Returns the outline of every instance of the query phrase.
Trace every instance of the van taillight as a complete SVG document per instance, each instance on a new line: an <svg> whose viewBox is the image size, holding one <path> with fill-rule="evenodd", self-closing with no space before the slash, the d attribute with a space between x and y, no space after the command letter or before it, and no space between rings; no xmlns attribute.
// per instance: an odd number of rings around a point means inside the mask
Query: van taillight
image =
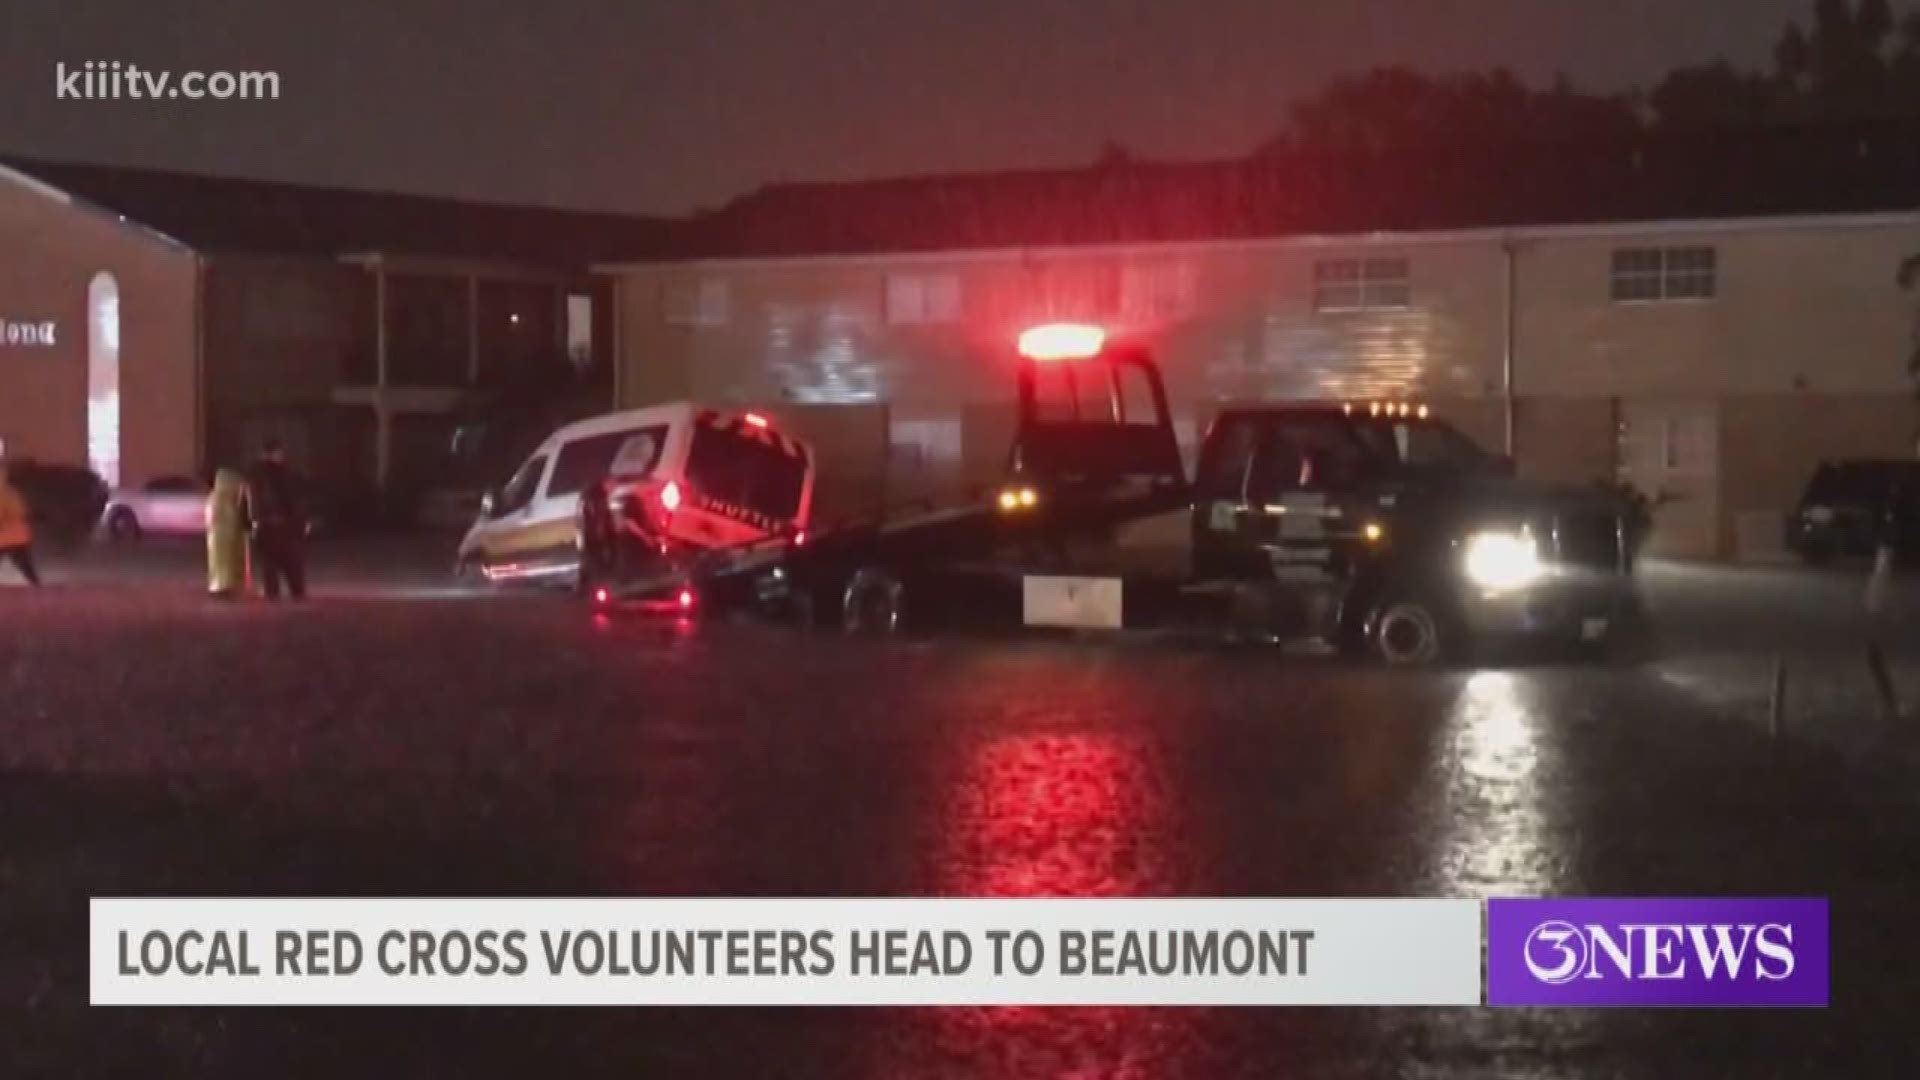
<svg viewBox="0 0 1920 1080"><path fill-rule="evenodd" d="M679 591L677 599L680 609L684 611L690 610L695 606L696 598L694 592L688 588L683 588Z"/></svg>
<svg viewBox="0 0 1920 1080"><path fill-rule="evenodd" d="M663 509L670 513L677 511L682 502L682 494L677 482L668 481L662 488L659 494L659 500Z"/></svg>

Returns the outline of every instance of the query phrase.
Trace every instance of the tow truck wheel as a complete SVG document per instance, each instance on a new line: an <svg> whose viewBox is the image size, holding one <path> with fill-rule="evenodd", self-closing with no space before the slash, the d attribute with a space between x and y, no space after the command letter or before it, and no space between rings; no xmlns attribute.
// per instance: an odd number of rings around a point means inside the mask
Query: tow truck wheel
<svg viewBox="0 0 1920 1080"><path fill-rule="evenodd" d="M864 569L855 574L848 584L842 600L842 626L849 635L888 636L898 633L902 627L904 588L899 579L882 570Z"/></svg>
<svg viewBox="0 0 1920 1080"><path fill-rule="evenodd" d="M1389 598L1374 615L1368 637L1373 653L1385 664L1395 667L1423 667L1438 664L1446 657L1450 644L1445 629L1446 623L1435 605L1416 595L1402 595Z"/></svg>

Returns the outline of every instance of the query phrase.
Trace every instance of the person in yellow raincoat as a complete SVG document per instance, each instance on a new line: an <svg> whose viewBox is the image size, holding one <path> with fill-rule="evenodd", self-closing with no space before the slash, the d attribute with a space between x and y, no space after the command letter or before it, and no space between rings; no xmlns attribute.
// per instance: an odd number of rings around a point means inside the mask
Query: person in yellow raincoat
<svg viewBox="0 0 1920 1080"><path fill-rule="evenodd" d="M207 544L209 592L215 597L228 598L240 595L245 588L247 577L247 527L244 504L245 478L236 470L223 468L217 471L207 504Z"/></svg>

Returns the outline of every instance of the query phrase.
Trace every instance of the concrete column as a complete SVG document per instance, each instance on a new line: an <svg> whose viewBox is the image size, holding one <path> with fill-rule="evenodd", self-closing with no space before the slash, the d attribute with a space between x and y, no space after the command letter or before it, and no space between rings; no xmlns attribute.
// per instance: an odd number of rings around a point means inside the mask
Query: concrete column
<svg viewBox="0 0 1920 1080"><path fill-rule="evenodd" d="M1517 309L1518 276L1517 271L1518 250L1510 238L1502 241L1504 272L1502 376L1503 447L1505 455L1511 460L1517 458L1515 369L1516 365Z"/></svg>
<svg viewBox="0 0 1920 1080"><path fill-rule="evenodd" d="M480 376L479 313L479 280L477 275L469 274L467 278L467 334L468 356L468 382L470 386L478 384Z"/></svg>
<svg viewBox="0 0 1920 1080"><path fill-rule="evenodd" d="M383 264L376 262L374 269L375 278L376 352L376 383L374 391L375 427L375 488L384 494L389 485L392 463L391 417L388 402L388 387L390 378L389 353L387 275Z"/></svg>
<svg viewBox="0 0 1920 1080"><path fill-rule="evenodd" d="M617 410L628 407L625 391L626 385L624 346L624 305L626 301L626 274L612 279L608 294L610 307L608 323L610 330L610 341L606 344L611 368L612 401L611 408Z"/></svg>

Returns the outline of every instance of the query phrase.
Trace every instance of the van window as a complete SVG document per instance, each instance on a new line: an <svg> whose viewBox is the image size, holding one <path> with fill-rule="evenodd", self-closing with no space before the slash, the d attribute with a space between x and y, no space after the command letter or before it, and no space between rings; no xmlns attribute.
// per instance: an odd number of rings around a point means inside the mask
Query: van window
<svg viewBox="0 0 1920 1080"><path fill-rule="evenodd" d="M643 476L652 471L658 461L667 430L665 426L632 429L584 437L568 443L559 451L547 497L562 497L575 494L611 474L626 476Z"/></svg>
<svg viewBox="0 0 1920 1080"><path fill-rule="evenodd" d="M607 471L611 475L637 478L649 475L657 468L666 444L668 429L666 424L634 430L626 433Z"/></svg>
<svg viewBox="0 0 1920 1080"><path fill-rule="evenodd" d="M526 462L504 486L496 503L494 512L496 517L504 516L518 511L530 504L537 490L548 460L545 455L538 455Z"/></svg>
<svg viewBox="0 0 1920 1080"><path fill-rule="evenodd" d="M798 516L806 475L805 459L788 453L767 442L703 423L696 424L685 475L693 490L703 496L778 519L791 520Z"/></svg>

